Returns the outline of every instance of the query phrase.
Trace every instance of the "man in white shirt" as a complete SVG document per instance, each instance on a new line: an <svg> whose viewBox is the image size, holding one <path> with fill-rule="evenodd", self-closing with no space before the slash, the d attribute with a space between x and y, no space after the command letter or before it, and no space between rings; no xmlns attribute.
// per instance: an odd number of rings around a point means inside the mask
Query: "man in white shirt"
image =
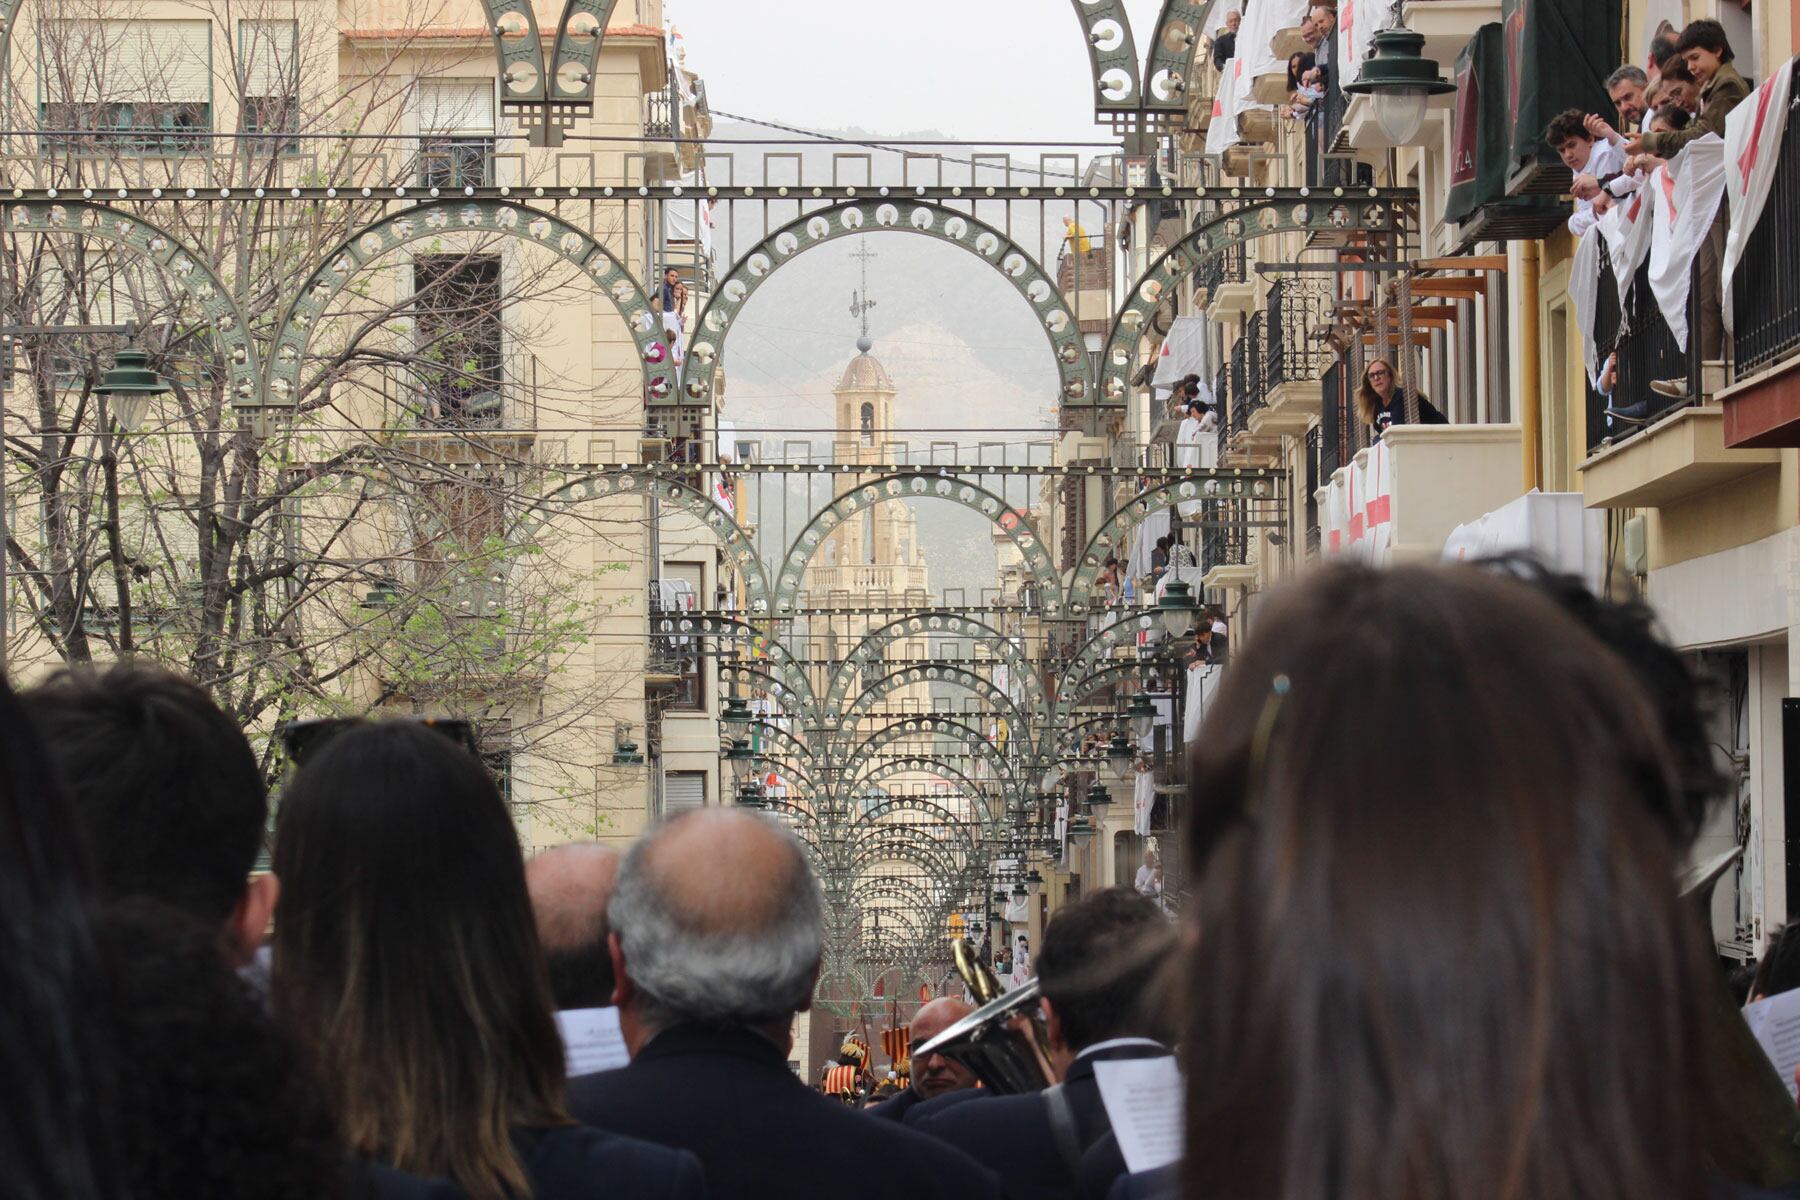
<svg viewBox="0 0 1800 1200"><path fill-rule="evenodd" d="M1623 150L1606 140L1595 138L1587 126L1586 114L1576 109L1568 109L1554 118L1546 130L1545 140L1559 155L1565 166L1577 177L1590 177L1601 185L1590 196L1578 197L1567 226L1574 237L1581 238L1598 220L1612 201L1612 195L1601 190L1622 168L1624 161Z"/></svg>

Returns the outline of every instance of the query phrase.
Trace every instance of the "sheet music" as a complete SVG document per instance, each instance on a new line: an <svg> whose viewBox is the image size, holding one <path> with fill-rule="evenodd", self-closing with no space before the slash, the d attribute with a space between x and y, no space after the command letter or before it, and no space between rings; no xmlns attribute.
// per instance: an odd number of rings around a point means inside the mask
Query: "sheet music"
<svg viewBox="0 0 1800 1200"><path fill-rule="evenodd" d="M622 1037L617 1007L608 1007L559 1011L555 1016L565 1047L567 1063L567 1074L571 1077L619 1068L629 1064L629 1054Z"/></svg>
<svg viewBox="0 0 1800 1200"><path fill-rule="evenodd" d="M1753 1035L1773 1064L1791 1095L1796 1093L1796 1070L1800 1065L1800 990L1791 990L1748 1005L1742 1011Z"/></svg>
<svg viewBox="0 0 1800 1200"><path fill-rule="evenodd" d="M1136 1173L1162 1167L1181 1158L1183 1125L1183 1096L1182 1081L1173 1055L1141 1058L1096 1061L1095 1072L1102 1099L1128 1171Z"/></svg>

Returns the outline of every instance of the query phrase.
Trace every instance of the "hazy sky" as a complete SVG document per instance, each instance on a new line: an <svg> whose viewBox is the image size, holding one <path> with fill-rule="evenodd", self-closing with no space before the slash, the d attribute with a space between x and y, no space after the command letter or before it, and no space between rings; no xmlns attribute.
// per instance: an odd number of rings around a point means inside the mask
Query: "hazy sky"
<svg viewBox="0 0 1800 1200"><path fill-rule="evenodd" d="M811 128L859 127L889 134L933 130L964 140L1100 140L1105 132L1095 125L1087 43L1070 0L913 0L898 5L866 0L782 0L774 4L729 0L665 0L665 15L684 36L689 66L704 77L714 109ZM1151 35L1161 0L1125 0L1141 53Z"/></svg>

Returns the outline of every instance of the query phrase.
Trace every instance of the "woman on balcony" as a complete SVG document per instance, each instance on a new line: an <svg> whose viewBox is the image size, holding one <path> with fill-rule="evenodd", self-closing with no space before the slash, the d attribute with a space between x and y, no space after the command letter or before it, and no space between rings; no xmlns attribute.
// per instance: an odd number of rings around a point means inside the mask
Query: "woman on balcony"
<svg viewBox="0 0 1800 1200"><path fill-rule="evenodd" d="M1391 425L1407 423L1407 394L1399 388L1393 364L1385 358L1376 358L1366 366L1357 398L1361 419L1371 430L1370 443L1378 441ZM1418 424L1448 424L1445 416L1420 393L1416 396Z"/></svg>

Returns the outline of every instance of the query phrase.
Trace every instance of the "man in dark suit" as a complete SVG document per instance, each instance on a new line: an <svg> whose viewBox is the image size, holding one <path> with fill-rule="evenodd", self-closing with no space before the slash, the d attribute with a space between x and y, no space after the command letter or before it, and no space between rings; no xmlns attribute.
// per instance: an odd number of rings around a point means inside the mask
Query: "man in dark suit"
<svg viewBox="0 0 1800 1200"><path fill-rule="evenodd" d="M1096 1077L1096 1063L1118 1059L1169 1056L1159 1013L1143 1010L1143 997L1172 943L1171 927L1155 904L1127 887L1104 889L1058 911L1046 930L1036 964L1052 1055L1062 1083L1048 1092L994 1098L920 1116L908 1125L976 1153L1001 1175L1008 1195L1019 1200L1057 1200L1075 1195L1085 1153L1112 1131Z"/></svg>
<svg viewBox="0 0 1800 1200"><path fill-rule="evenodd" d="M854 1112L810 1090L788 1065L794 1015L809 1008L819 972L823 933L823 901L799 843L786 829L763 817L733 809L704 809L679 817L637 842L621 867L608 913L620 1027L633 1060L624 1069L572 1079L567 1102L578 1121L694 1152L702 1161L713 1200L748 1200L833 1195L848 1189L873 1200L994 1200L1001 1194L996 1180L970 1156L916 1132Z"/></svg>
<svg viewBox="0 0 1800 1200"><path fill-rule="evenodd" d="M923 1101L975 1087L976 1077L968 1067L941 1054L934 1054L921 1058L917 1049L972 1011L968 1005L952 997L941 997L922 1004L909 1025L909 1044L912 1048L910 1085L905 1091L867 1110L869 1115L892 1121L903 1121L908 1113Z"/></svg>

